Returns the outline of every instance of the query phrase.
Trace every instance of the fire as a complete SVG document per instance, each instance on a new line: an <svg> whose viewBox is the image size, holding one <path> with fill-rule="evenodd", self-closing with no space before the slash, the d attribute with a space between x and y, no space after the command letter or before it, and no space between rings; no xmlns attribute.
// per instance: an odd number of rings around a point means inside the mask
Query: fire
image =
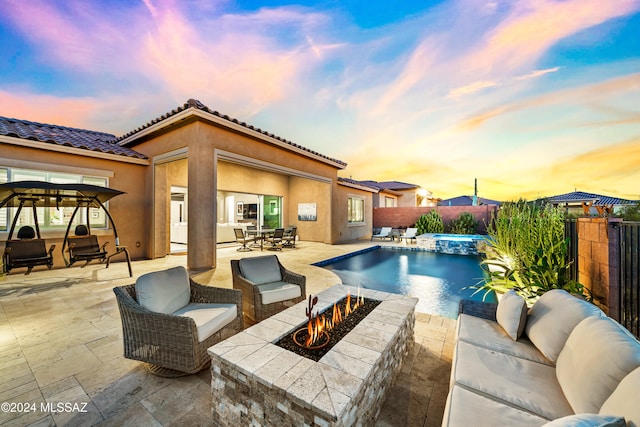
<svg viewBox="0 0 640 427"><path fill-rule="evenodd" d="M307 326L307 333L308 337L305 341L305 346L310 347L316 344L324 332L329 332L358 308L364 305L364 297L360 296L360 290L358 287L358 294L352 303L352 298L350 292L346 296L344 315L337 303L334 303L331 318L327 319L324 315L320 316L312 314L313 306L317 302L317 298L312 300L310 295L309 309L306 311L309 318Z"/></svg>

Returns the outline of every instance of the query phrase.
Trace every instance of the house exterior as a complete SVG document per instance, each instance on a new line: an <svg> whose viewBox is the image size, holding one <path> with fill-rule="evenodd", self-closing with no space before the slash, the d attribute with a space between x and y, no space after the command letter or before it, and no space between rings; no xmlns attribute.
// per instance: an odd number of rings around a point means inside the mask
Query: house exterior
<svg viewBox="0 0 640 427"><path fill-rule="evenodd" d="M590 215L594 216L599 215L601 216L606 214L617 213L626 206L640 203L640 201L637 201L578 191L577 191L549 197L542 200L559 207L565 207L568 213L572 213L578 215Z"/></svg>
<svg viewBox="0 0 640 427"><path fill-rule="evenodd" d="M396 181L390 181L380 182L369 180L357 181L362 185L378 190L373 196L373 208L386 207L422 207L435 206L437 203L437 199L433 197L432 193L418 185Z"/></svg>
<svg viewBox="0 0 640 427"><path fill-rule="evenodd" d="M500 206L501 202L495 200L479 197L463 195L447 199L444 199L438 202L438 206L468 206L495 205Z"/></svg>
<svg viewBox="0 0 640 427"><path fill-rule="evenodd" d="M108 207L117 225L120 244L128 247L133 259L163 257L170 253L171 241L187 242L187 264L190 269L206 269L216 266L216 244L234 227L243 227L249 224L270 227L296 225L301 239L331 244L370 236L372 227L372 189L339 180L337 174L346 167L346 163L306 148L265 131L212 110L196 100L188 100L185 104L120 137L104 133L0 117L0 181L51 180L58 182L85 182L112 187L127 193L111 200ZM50 211L39 217L44 239L61 247L65 229L63 218L67 213ZM0 212L0 241L6 240L12 212ZM92 224L92 232L105 242L113 234L104 220L102 228ZM57 257L55 265L61 265L61 257ZM30 218L19 218L26 223Z"/></svg>

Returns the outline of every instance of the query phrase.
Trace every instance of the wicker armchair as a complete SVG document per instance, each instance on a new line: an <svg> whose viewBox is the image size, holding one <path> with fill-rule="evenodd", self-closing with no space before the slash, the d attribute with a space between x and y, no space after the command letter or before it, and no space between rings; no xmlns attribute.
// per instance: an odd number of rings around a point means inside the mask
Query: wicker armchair
<svg viewBox="0 0 640 427"><path fill-rule="evenodd" d="M462 299L459 303L459 314L463 313L489 320L496 320L497 303L495 303L466 299Z"/></svg>
<svg viewBox="0 0 640 427"><path fill-rule="evenodd" d="M239 260L231 260L231 265L233 281L233 288L242 291L244 314L251 322L259 322L297 303L306 299L306 277L288 270L281 264L275 255L269 255L260 257L246 258ZM258 263L266 263L266 270L253 275L254 281L247 278L242 272L244 263L245 274L247 270L247 264L252 263L254 267L260 267ZM299 295L284 299L276 297L277 301L270 301L275 298L269 296L265 298L265 294L273 290L277 292L284 290L281 295L291 294L292 290L297 291L295 286L299 287ZM264 299L270 302L264 304ZM260 279L254 278L260 275Z"/></svg>
<svg viewBox="0 0 640 427"><path fill-rule="evenodd" d="M124 357L145 362L147 367L155 375L173 377L197 373L207 367L211 359L206 350L211 346L243 330L242 305L242 294L236 290L201 285L189 278L190 294L190 303L201 303L236 304L237 314L234 320L201 341L199 339L196 323L193 318L183 316L152 311L140 305L136 293L136 285L128 285L114 288L122 320L124 348Z"/></svg>

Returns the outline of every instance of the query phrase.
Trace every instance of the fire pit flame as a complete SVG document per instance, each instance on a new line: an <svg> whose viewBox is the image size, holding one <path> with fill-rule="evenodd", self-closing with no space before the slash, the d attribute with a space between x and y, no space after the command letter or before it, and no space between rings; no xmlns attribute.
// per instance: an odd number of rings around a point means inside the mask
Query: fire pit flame
<svg viewBox="0 0 640 427"><path fill-rule="evenodd" d="M334 303L331 318L328 319L324 314L320 316L313 313L313 309L318 301L317 297L309 296L309 304L305 311L309 320L306 328L297 330L293 335L293 340L298 346L310 349L315 349L325 347L329 342L329 332L358 308L364 305L364 297L360 296L360 289L358 289L358 296L354 299L353 304L350 292L346 296L344 315L337 303ZM307 336L303 344L299 337L305 331Z"/></svg>

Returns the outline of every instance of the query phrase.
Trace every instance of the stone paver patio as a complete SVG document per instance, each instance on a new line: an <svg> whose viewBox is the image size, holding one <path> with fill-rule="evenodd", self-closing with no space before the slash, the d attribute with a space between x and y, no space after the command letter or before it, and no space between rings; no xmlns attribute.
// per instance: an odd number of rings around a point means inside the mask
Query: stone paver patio
<svg viewBox="0 0 640 427"><path fill-rule="evenodd" d="M26 277L20 269L0 280L0 402L5 402L0 413L0 424L14 426L64 426L68 425L133 426L213 426L211 415L211 375L208 369L196 375L173 379L159 378L148 373L141 363L123 358L120 318L112 287L132 283L140 274L186 263L186 255L173 255L157 260L137 261L133 263L134 278L129 278L126 263L114 263L107 269L99 264L50 271L39 267ZM416 312L415 343L375 425L382 427L415 426L440 426L448 389L455 320ZM327 270L309 264L370 246L370 242L330 245L302 241L295 248L276 253L286 267L307 276L307 292L314 294L341 281ZM240 253L234 247L218 248L218 269L190 273L197 281L214 286L231 287L230 259L267 254L259 251Z"/></svg>

